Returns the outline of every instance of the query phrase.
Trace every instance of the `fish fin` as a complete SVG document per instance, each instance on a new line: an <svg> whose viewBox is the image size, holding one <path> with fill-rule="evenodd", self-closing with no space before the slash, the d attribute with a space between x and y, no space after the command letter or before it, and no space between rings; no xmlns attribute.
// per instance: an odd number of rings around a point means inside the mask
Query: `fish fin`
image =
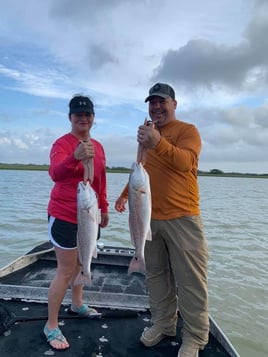
<svg viewBox="0 0 268 357"><path fill-rule="evenodd" d="M149 228L149 229L146 236L146 240L147 240L151 241L152 239L152 235L151 228Z"/></svg>
<svg viewBox="0 0 268 357"><path fill-rule="evenodd" d="M137 161L133 161L131 165L130 173L134 172L138 165Z"/></svg>
<svg viewBox="0 0 268 357"><path fill-rule="evenodd" d="M92 221L97 223L98 224L102 223L101 222L101 214L100 210L95 208L96 207L91 207L87 209L89 219Z"/></svg>
<svg viewBox="0 0 268 357"><path fill-rule="evenodd" d="M131 221L129 221L130 233L131 242L134 247L135 247L135 238L133 232L132 234L133 231Z"/></svg>
<svg viewBox="0 0 268 357"><path fill-rule="evenodd" d="M144 187L140 187L138 191L142 194L145 194L146 192L146 188Z"/></svg>
<svg viewBox="0 0 268 357"><path fill-rule="evenodd" d="M88 214L88 218L92 221L96 220L95 219L94 215L92 213L92 209L90 208L88 209L87 210Z"/></svg>
<svg viewBox="0 0 268 357"><path fill-rule="evenodd" d="M91 276L84 275L82 272L79 272L79 273L76 277L73 283L74 286L81 285L88 285L90 286L92 281L91 280Z"/></svg>
<svg viewBox="0 0 268 357"><path fill-rule="evenodd" d="M140 257L137 257L135 256L131 259L128 270L128 274L135 273L139 273L145 275L145 263L144 258Z"/></svg>
<svg viewBox="0 0 268 357"><path fill-rule="evenodd" d="M97 223L100 224L101 222L101 211L102 210L98 209L97 214Z"/></svg>
<svg viewBox="0 0 268 357"><path fill-rule="evenodd" d="M97 258L97 247L95 247L94 251L92 256L95 258Z"/></svg>

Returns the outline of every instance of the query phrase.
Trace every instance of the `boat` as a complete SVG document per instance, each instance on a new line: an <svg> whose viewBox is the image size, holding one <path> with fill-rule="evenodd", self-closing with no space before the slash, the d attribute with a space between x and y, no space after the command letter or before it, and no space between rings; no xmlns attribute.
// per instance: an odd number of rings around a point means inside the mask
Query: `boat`
<svg viewBox="0 0 268 357"><path fill-rule="evenodd" d="M150 326L150 312L145 277L140 274L128 274L128 265L135 252L133 248L107 246L98 242L98 256L92 260L91 268L92 278L92 286L84 286L84 302L97 309L98 313L89 318L83 318L68 314L68 307L72 301L69 288L62 304L59 317L59 324L63 332L67 337L71 347L63 352L52 350L41 334L47 315L47 299L48 289L56 268L56 261L54 248L48 241L35 247L27 253L0 269L0 345L1 357L20 357L25 354L29 357L64 354L64 356L116 357L149 356L163 356L176 357L181 343L180 333L182 325L182 318L178 318L178 332L176 337L165 339L155 346L149 348L142 345L139 340L141 334L144 329ZM210 326L209 341L204 350L199 353L199 357L239 357L238 353L214 319L210 315Z"/></svg>

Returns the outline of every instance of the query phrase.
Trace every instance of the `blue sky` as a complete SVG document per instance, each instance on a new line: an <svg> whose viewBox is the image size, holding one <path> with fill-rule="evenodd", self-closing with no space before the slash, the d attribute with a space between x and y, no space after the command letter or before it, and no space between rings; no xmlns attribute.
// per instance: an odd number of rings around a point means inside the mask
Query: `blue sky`
<svg viewBox="0 0 268 357"><path fill-rule="evenodd" d="M147 115L147 105L144 101L150 87L159 81L171 84L175 89L178 102L177 118L195 124L200 131L203 145L199 165L200 170L220 169L226 172L268 173L267 145L268 141L268 49L267 44L268 22L268 2L264 0L204 0L200 2L193 0L78 0L36 1L0 0L0 163L25 163L40 164L49 163L49 150L55 139L69 131L68 108L69 99L76 93L88 94L95 102L96 116L92 136L101 142L105 148L108 166L130 166L136 155L137 144L136 137L137 128Z"/></svg>

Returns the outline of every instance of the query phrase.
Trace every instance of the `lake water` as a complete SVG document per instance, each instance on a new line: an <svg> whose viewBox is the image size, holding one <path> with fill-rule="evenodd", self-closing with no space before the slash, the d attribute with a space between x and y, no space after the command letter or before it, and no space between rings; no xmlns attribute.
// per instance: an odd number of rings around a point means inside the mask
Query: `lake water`
<svg viewBox="0 0 268 357"><path fill-rule="evenodd" d="M267 216L268 198L268 179L251 178L199 177L199 181L202 213L210 252L209 271L209 297L210 313L231 341L242 357L263 357L268 356L268 277L268 220ZM47 240L47 204L52 183L47 172L39 171L18 171L0 170L0 266L4 265L30 250L34 246ZM131 246L128 228L128 213L120 214L114 210L114 203L128 179L128 174L108 173L107 177L108 181L108 196L110 204L110 226L102 230L101 237L101 242L115 246Z"/></svg>

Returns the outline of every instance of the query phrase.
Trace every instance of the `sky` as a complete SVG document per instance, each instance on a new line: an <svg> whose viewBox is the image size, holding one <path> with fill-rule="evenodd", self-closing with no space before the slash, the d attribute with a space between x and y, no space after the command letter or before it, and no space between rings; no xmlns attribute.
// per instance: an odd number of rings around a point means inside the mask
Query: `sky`
<svg viewBox="0 0 268 357"><path fill-rule="evenodd" d="M68 104L71 97L75 94L89 95L95 104L95 123L91 131L91 136L102 143L106 153L107 167L129 167L136 158L137 146L136 136L138 127L148 115L148 103L144 102L150 87L157 82L168 83L175 89L178 104L176 112L177 119L194 124L199 130L202 140L202 149L199 161L199 170L207 171L218 169L227 172L254 173L268 173L268 41L268 0L262 0L100 0L23 0L0 0L0 163L48 164L50 148L55 140L69 131Z"/></svg>

